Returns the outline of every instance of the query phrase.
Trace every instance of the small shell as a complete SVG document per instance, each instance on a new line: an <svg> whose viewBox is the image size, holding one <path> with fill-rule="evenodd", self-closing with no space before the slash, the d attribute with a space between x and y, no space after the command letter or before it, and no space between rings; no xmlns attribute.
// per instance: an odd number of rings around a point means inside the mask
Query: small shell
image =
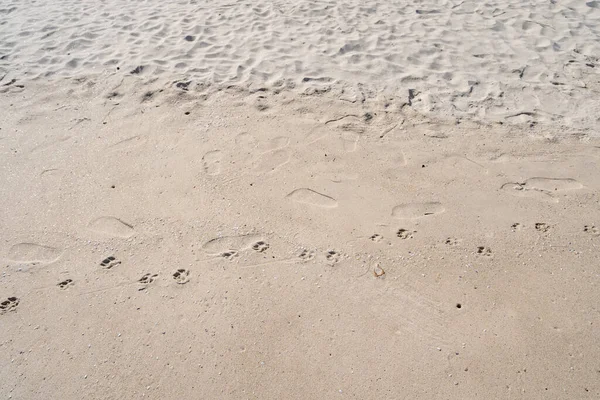
<svg viewBox="0 0 600 400"><path fill-rule="evenodd" d="M374 276L377 278L384 278L385 276L385 272L378 264L374 267L373 272Z"/></svg>

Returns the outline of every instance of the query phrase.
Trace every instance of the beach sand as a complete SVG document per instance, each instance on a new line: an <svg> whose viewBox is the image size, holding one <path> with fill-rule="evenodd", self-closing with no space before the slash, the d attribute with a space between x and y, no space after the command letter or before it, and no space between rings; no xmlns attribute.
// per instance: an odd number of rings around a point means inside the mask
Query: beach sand
<svg viewBox="0 0 600 400"><path fill-rule="evenodd" d="M257 1L3 1L0 15L0 394L11 399L591 399L600 398L600 273L600 143L597 126L600 107L600 3L596 1L391 1Z"/></svg>

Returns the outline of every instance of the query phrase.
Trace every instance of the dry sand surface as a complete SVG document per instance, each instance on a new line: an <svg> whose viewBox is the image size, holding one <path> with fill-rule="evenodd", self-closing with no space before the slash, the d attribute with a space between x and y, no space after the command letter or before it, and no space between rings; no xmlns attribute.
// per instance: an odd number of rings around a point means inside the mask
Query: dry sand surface
<svg viewBox="0 0 600 400"><path fill-rule="evenodd" d="M29 399L600 399L600 191L598 121L600 113L600 2L580 0L433 1L232 1L0 0L0 398Z"/></svg>

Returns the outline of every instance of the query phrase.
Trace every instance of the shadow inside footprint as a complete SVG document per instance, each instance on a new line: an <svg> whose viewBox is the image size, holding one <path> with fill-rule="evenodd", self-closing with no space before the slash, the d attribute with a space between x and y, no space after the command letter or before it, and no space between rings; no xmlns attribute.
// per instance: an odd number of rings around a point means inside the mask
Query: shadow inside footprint
<svg viewBox="0 0 600 400"><path fill-rule="evenodd" d="M252 247L253 250L261 253L266 251L270 246L269 244L263 241L258 241L260 242L256 242Z"/></svg>
<svg viewBox="0 0 600 400"><path fill-rule="evenodd" d="M177 283L178 284L184 284L188 282L189 280L189 271L185 269L179 269L173 274L173 278Z"/></svg>
<svg viewBox="0 0 600 400"><path fill-rule="evenodd" d="M20 300L16 297L9 297L9 298L5 300L0 303L0 313L4 313L6 312L15 310L18 305Z"/></svg>
<svg viewBox="0 0 600 400"><path fill-rule="evenodd" d="M72 279L67 279L57 284L58 287L63 290L68 288L73 283Z"/></svg>
<svg viewBox="0 0 600 400"><path fill-rule="evenodd" d="M116 260L114 256L110 256L106 258L99 264L106 269L111 269L117 265L121 264L121 261Z"/></svg>

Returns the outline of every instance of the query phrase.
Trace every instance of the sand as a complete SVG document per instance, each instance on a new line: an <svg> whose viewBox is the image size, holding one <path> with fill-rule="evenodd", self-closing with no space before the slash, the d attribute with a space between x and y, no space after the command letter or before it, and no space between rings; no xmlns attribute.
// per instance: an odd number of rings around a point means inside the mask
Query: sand
<svg viewBox="0 0 600 400"><path fill-rule="evenodd" d="M0 394L11 399L482 399L595 399L600 397L599 279L600 233L599 47L600 3L593 1L525 1L263 2L54 1L2 2L0 21Z"/></svg>

